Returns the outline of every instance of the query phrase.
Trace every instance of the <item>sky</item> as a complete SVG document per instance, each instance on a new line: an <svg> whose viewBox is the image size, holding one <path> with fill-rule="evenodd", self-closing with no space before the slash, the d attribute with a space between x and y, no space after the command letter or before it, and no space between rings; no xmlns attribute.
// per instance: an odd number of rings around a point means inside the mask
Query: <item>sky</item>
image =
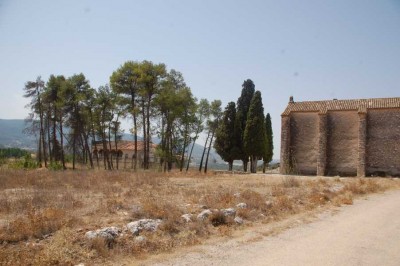
<svg viewBox="0 0 400 266"><path fill-rule="evenodd" d="M25 82L36 79L39 74L46 81L51 74L70 76L82 72L94 88L108 83L111 73L127 60L149 60L155 63L165 63L167 67L181 72L196 98L220 99L225 107L228 102L236 100L240 96L243 80L252 79L257 90L261 91L265 113L271 113L274 135L274 158L279 158L281 116L292 94L295 101L389 97L400 97L400 0L317 0L311 1L227 0L206 0L188 1L180 0L104 1L0 0L0 119L24 119L30 111L24 107L29 101L22 96ZM131 124L127 120L125 128Z"/></svg>

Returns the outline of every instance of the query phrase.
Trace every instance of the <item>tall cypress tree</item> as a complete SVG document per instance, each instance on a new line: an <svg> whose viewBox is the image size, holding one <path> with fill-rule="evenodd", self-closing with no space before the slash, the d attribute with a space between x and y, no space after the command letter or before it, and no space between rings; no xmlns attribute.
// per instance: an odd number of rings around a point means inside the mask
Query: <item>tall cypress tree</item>
<svg viewBox="0 0 400 266"><path fill-rule="evenodd" d="M273 157L273 135L271 118L269 113L268 113L265 120L266 139L265 142L266 147L265 148L265 153L263 157L264 164L263 171L264 173L265 171L265 169L269 162L271 162L271 161Z"/></svg>
<svg viewBox="0 0 400 266"><path fill-rule="evenodd" d="M237 146L237 142L235 138L235 132L234 128L236 119L236 107L234 102L229 102L224 112L222 120L216 132L216 138L214 146L217 152L221 157L224 161L228 162L229 166L229 171L232 171L233 165L233 161L238 157L239 149Z"/></svg>
<svg viewBox="0 0 400 266"><path fill-rule="evenodd" d="M265 127L265 123L264 110L260 91L256 91L251 102L248 114L247 119L246 125L244 133L244 149L246 153L250 156L251 160L251 172L254 173L256 172L257 164L257 160L263 158L265 151L266 134Z"/></svg>
<svg viewBox="0 0 400 266"><path fill-rule="evenodd" d="M243 164L243 169L246 173L247 169L247 166L249 158L249 154L247 154L244 148L244 131L246 127L247 118L250 106L251 101L254 95L255 90L255 86L252 80L248 79L243 82L241 95L237 102L237 118L236 122L235 129L237 135L236 137L240 140L238 144L240 151L236 159L242 160Z"/></svg>

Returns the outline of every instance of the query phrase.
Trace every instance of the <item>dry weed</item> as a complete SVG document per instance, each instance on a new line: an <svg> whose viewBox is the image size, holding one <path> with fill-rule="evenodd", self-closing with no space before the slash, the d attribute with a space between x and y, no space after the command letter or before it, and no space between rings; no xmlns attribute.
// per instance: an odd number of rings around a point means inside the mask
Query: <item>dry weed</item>
<svg viewBox="0 0 400 266"><path fill-rule="evenodd" d="M328 204L340 205L345 204L352 204L354 196L381 191L399 185L395 179L361 179L355 178L343 179L333 178L307 179L293 176L260 178L256 176L240 175L222 175L172 172L168 173L116 171L73 171L55 172L43 170L39 171L20 171L0 170L0 265L71 265L80 263L97 264L110 263L117 258L128 256L141 259L151 253L167 252L179 246L196 244L213 235L229 236L236 227L232 217L226 217L220 212L214 212L209 218L202 221L196 219L196 215L205 207L213 209L232 208L236 209L236 215L248 221L261 221L266 223L284 218L290 215ZM101 239L87 240L83 234L90 229L111 226L124 227L126 223L142 218L162 219L162 223L157 231L140 233L141 240L129 234L124 234L111 243ZM185 223L180 216L190 212L193 216L192 222ZM246 208L235 208L237 204L243 202L247 204ZM332 191L332 187L341 188Z"/></svg>
<svg viewBox="0 0 400 266"><path fill-rule="evenodd" d="M294 176L285 176L282 181L282 183L283 187L287 188L298 187L300 186L300 181Z"/></svg>
<svg viewBox="0 0 400 266"><path fill-rule="evenodd" d="M20 216L15 219L2 229L0 235L0 241L13 242L17 242L23 240L27 240L32 237L37 238L41 238L60 229L63 225L69 222L64 211L59 209L48 208L41 211L39 211L32 209L28 212L27 216Z"/></svg>
<svg viewBox="0 0 400 266"><path fill-rule="evenodd" d="M260 210L265 211L267 207L266 208L265 200L266 202L266 197L255 191L251 190L246 190L242 192L241 192L240 196L243 201L247 204L248 208L252 209L256 209Z"/></svg>

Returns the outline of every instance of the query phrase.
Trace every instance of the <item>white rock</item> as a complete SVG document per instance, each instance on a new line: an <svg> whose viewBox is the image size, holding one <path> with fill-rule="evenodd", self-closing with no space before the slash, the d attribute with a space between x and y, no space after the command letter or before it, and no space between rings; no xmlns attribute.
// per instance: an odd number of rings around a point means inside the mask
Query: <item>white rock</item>
<svg viewBox="0 0 400 266"><path fill-rule="evenodd" d="M139 205L132 205L132 208L131 209L133 213L140 213L142 211L142 207Z"/></svg>
<svg viewBox="0 0 400 266"><path fill-rule="evenodd" d="M192 214L184 214L180 217L182 218L186 221L184 222L191 222L192 221L191 217L192 219Z"/></svg>
<svg viewBox="0 0 400 266"><path fill-rule="evenodd" d="M342 184L335 184L335 185L329 188L329 191L334 193L339 192L344 189L344 185Z"/></svg>
<svg viewBox="0 0 400 266"><path fill-rule="evenodd" d="M264 203L266 204L268 208L271 208L273 205L272 201L269 201L269 200Z"/></svg>
<svg viewBox="0 0 400 266"><path fill-rule="evenodd" d="M135 235L138 235L141 231L145 230L146 231L153 231L157 230L158 226L160 225L162 221L159 219L156 220L152 219L140 219L142 220L135 221L127 224L126 226L131 233Z"/></svg>
<svg viewBox="0 0 400 266"><path fill-rule="evenodd" d="M119 235L121 232L121 230L119 228L115 227L108 227L104 228L92 231L89 231L85 233L86 238L91 239L99 237L109 240L112 240L119 236Z"/></svg>
<svg viewBox="0 0 400 266"><path fill-rule="evenodd" d="M140 243L142 243L146 241L148 239L146 237L142 236L138 236L136 237L135 238L135 242Z"/></svg>
<svg viewBox="0 0 400 266"><path fill-rule="evenodd" d="M238 216L237 215L234 219L234 221L238 224L243 224L244 222L243 218L242 218Z"/></svg>
<svg viewBox="0 0 400 266"><path fill-rule="evenodd" d="M233 195L237 198L239 198L241 196L240 192L238 192Z"/></svg>
<svg viewBox="0 0 400 266"><path fill-rule="evenodd" d="M235 206L238 208L244 209L247 208L247 204L243 202L239 203Z"/></svg>
<svg viewBox="0 0 400 266"><path fill-rule="evenodd" d="M212 214L211 210L207 209L203 211L197 216L197 219L201 220L205 220L208 216Z"/></svg>
<svg viewBox="0 0 400 266"><path fill-rule="evenodd" d="M221 211L224 215L225 216L235 216L236 212L234 208L229 208L225 209L221 209Z"/></svg>
<svg viewBox="0 0 400 266"><path fill-rule="evenodd" d="M85 237L89 239L92 239L97 237L98 235L99 234L95 231L89 231L85 233Z"/></svg>

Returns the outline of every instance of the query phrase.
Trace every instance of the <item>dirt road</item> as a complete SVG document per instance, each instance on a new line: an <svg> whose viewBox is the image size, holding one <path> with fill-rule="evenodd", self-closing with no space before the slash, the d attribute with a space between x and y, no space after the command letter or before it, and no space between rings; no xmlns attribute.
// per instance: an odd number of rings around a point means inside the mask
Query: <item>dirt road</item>
<svg viewBox="0 0 400 266"><path fill-rule="evenodd" d="M370 196L366 199L355 201L354 205L342 207L334 214L326 212L310 223L302 223L274 236L266 236L262 229L256 229L252 236L245 234L240 237L220 242L200 246L184 252L171 258L160 258L158 265L302 265L400 265L400 191L392 191L384 194Z"/></svg>

